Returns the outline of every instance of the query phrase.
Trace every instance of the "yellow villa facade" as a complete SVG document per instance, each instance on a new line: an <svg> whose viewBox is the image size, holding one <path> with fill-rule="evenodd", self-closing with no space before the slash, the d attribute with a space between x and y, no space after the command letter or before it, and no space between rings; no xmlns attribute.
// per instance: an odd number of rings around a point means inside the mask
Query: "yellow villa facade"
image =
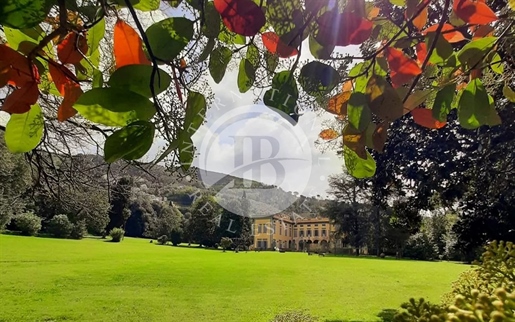
<svg viewBox="0 0 515 322"><path fill-rule="evenodd" d="M254 248L263 250L268 249L284 249L300 251L328 251L335 247L342 247L340 239L335 238L334 234L335 230L334 224L327 218L322 217L306 218L296 215L290 215L281 214L268 217L254 219L253 225L254 235Z"/></svg>

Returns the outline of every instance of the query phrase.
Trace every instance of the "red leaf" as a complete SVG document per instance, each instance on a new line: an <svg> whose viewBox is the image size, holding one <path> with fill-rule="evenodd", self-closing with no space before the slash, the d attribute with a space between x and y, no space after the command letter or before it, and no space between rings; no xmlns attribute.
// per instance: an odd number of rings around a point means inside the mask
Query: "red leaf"
<svg viewBox="0 0 515 322"><path fill-rule="evenodd" d="M465 38L461 32L457 30L456 29L455 27L447 23L445 23L442 27L442 36L450 43L454 43L459 42L465 39ZM435 24L431 26L422 31L422 34L425 35L430 32L436 32L437 28L438 28L439 24Z"/></svg>
<svg viewBox="0 0 515 322"><path fill-rule="evenodd" d="M77 112L73 107L73 105L77 100L83 92L79 84L73 79L67 76L72 73L66 67L62 66L56 66L50 62L49 67L50 74L57 88L60 93L64 98L58 110L58 120L61 122L65 121L69 118L74 116Z"/></svg>
<svg viewBox="0 0 515 322"><path fill-rule="evenodd" d="M260 29L264 26L266 21L265 16L261 8L251 0L214 0L215 9L220 13L224 24L229 30L244 36L252 36L258 33Z"/></svg>
<svg viewBox="0 0 515 322"><path fill-rule="evenodd" d="M422 65L427 56L427 45L423 42L416 44L416 48L417 60L420 66Z"/></svg>
<svg viewBox="0 0 515 322"><path fill-rule="evenodd" d="M411 113L415 122L416 123L424 127L432 129L439 129L445 126L447 122L441 122L433 118L432 114L432 110L423 108L417 108L413 110L412 109Z"/></svg>
<svg viewBox="0 0 515 322"><path fill-rule="evenodd" d="M87 41L85 37L79 34L71 32L57 45L57 51L59 60L64 64L78 64L82 60L88 49Z"/></svg>
<svg viewBox="0 0 515 322"><path fill-rule="evenodd" d="M151 64L143 50L143 44L141 39L135 30L125 22L122 20L117 20L114 29L114 48L113 50L117 69L126 65L138 64L149 65Z"/></svg>
<svg viewBox="0 0 515 322"><path fill-rule="evenodd" d="M454 0L453 9L457 16L462 20L467 23L472 24L487 24L498 20L498 18L492 10L484 1L462 0Z"/></svg>
<svg viewBox="0 0 515 322"><path fill-rule="evenodd" d="M39 82L39 77L37 69L27 58L15 50L3 44L0 44L0 76L4 83L1 87L5 86L5 82L7 82L11 85L21 87L33 82Z"/></svg>
<svg viewBox="0 0 515 322"><path fill-rule="evenodd" d="M388 47L385 51L386 56L390 70L390 76L392 83L393 87L399 87L404 84L410 82L413 78L422 73L422 71L418 65L414 60L409 58L400 50L394 48Z"/></svg>
<svg viewBox="0 0 515 322"><path fill-rule="evenodd" d="M25 86L15 90L6 98L4 103L2 107L2 110L8 113L13 114L21 114L26 112L30 110L31 106L36 103L39 96L39 92L37 84L34 80L33 82L25 84Z"/></svg>
<svg viewBox="0 0 515 322"><path fill-rule="evenodd" d="M298 51L296 48L288 46L283 42L275 32L267 32L262 34L262 40L264 45L270 53L276 54L282 58L286 58L297 55Z"/></svg>
<svg viewBox="0 0 515 322"><path fill-rule="evenodd" d="M415 27L420 30L424 27L427 22L428 18L428 8L427 6L423 8L419 15L414 18L412 22Z"/></svg>
<svg viewBox="0 0 515 322"><path fill-rule="evenodd" d="M473 33L473 40L476 39L493 36L494 30L494 28L488 25L483 25L470 31Z"/></svg>
<svg viewBox="0 0 515 322"><path fill-rule="evenodd" d="M326 45L344 46L353 45L358 45L370 38L373 26L372 22L360 16L350 12L337 13L332 11L325 13L317 19L319 26L319 30L317 39L321 44Z"/></svg>

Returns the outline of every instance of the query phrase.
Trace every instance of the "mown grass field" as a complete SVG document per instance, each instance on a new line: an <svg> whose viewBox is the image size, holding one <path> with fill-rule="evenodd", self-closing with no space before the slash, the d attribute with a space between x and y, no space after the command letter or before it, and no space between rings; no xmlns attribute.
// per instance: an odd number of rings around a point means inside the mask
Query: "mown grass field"
<svg viewBox="0 0 515 322"><path fill-rule="evenodd" d="M396 308L410 297L424 297L437 302L458 274L469 267L460 264L356 258L320 257L297 253L254 252L238 253L150 244L148 240L126 238L122 243L113 243L98 239L70 240L0 235L0 321L167 321L196 322L269 321L275 314L292 309L304 309L326 321L379 321L378 314L384 310Z"/></svg>

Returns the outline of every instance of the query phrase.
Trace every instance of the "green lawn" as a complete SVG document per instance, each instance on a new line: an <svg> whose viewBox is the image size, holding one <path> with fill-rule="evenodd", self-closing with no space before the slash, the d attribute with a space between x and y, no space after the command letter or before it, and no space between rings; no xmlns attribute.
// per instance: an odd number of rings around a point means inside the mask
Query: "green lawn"
<svg viewBox="0 0 515 322"><path fill-rule="evenodd" d="M0 235L0 321L176 321L185 322L224 321L268 321L277 313L292 309L304 309L326 321L377 321L380 311L396 308L410 297L422 297L439 302L440 295L448 290L451 282L468 266L459 264L355 258L320 257L297 253L254 252L237 253L150 244L148 240L126 238L122 243L113 243L98 239L68 240Z"/></svg>

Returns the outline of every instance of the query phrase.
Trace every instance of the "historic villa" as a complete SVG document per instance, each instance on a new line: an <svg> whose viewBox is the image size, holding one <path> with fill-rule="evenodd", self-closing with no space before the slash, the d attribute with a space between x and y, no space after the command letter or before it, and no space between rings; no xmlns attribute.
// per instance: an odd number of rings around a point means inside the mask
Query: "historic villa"
<svg viewBox="0 0 515 322"><path fill-rule="evenodd" d="M269 217L254 219L254 248L259 249L276 249L274 248L302 251L306 250L317 251L327 251L343 247L341 239L334 238L335 227L328 218L318 217L303 217L299 215L292 215L280 214Z"/></svg>

